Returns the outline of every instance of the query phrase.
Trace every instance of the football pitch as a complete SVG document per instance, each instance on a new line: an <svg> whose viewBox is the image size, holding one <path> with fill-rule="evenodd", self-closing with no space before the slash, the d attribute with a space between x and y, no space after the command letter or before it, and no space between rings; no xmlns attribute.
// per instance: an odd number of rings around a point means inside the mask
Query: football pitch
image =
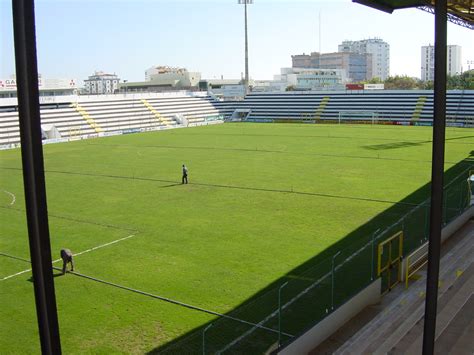
<svg viewBox="0 0 474 355"><path fill-rule="evenodd" d="M106 283L55 270L55 284L62 348L66 353L137 353L166 351L174 346L177 353L202 353L202 335L205 328L212 351L237 352L245 341L231 332L240 326L242 335L276 339L276 318L261 324L271 330L256 328L243 322L258 323L276 310L278 286L289 280L304 279L307 271L359 238L369 238L375 230L384 228L429 197L429 183L431 175L432 127L228 123L228 124L115 136L44 146L44 153L49 220L53 260L59 259L60 248L70 248L75 255L75 271ZM0 151L0 346L7 353L40 353L29 257L20 149ZM472 129L446 128L446 183L473 164L474 134ZM220 317L214 314L232 315L226 331L209 325ZM284 327L285 337L302 331L288 317ZM181 185L181 164L189 168L189 184ZM251 303L256 305L250 313L238 311ZM344 285L339 284L337 293L342 301ZM256 352L264 351L267 345L261 345ZM273 301L263 305L264 296ZM142 292L138 293L114 285L118 285Z"/></svg>

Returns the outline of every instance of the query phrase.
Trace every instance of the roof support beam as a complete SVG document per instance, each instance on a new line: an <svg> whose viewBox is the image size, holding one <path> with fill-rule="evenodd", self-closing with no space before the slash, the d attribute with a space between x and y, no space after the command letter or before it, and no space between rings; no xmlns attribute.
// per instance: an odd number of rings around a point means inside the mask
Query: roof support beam
<svg viewBox="0 0 474 355"><path fill-rule="evenodd" d="M353 2L358 3L363 5L368 6L381 11L386 12L391 14L393 11L394 10L393 7L384 4L380 1L368 0L352 0Z"/></svg>
<svg viewBox="0 0 474 355"><path fill-rule="evenodd" d="M431 193L430 226L429 246L428 255L428 274L427 278L425 311L423 345L423 355L433 354L434 350L435 335L437 308L438 286L440 255L442 220L443 192L445 137L446 95L446 69L447 63L446 59L447 49L447 0L437 0L435 6L435 63L434 96L433 136L432 153L432 170Z"/></svg>
<svg viewBox="0 0 474 355"><path fill-rule="evenodd" d="M18 96L19 117L25 198L30 252L33 276L35 300L42 354L61 354L61 349L54 285L49 233L43 158L41 135L37 61L35 31L34 0L12 0L16 73Z"/></svg>

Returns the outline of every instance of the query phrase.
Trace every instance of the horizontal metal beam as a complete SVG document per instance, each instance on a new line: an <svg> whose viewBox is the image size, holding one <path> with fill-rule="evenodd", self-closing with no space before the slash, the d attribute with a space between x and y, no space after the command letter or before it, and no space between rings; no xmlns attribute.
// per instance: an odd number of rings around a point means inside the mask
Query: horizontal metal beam
<svg viewBox="0 0 474 355"><path fill-rule="evenodd" d="M384 4L379 1L367 0L351 0L355 3L358 3L384 12L391 13L394 11L394 8L388 5Z"/></svg>

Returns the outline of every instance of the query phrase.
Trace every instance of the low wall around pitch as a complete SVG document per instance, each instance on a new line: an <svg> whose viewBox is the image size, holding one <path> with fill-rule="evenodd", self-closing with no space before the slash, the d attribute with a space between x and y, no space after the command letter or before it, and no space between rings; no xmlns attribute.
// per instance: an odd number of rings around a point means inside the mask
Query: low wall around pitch
<svg viewBox="0 0 474 355"><path fill-rule="evenodd" d="M381 279L379 278L373 282L313 327L307 331L296 340L280 350L278 354L284 355L301 354L307 354L321 343L361 311L368 306L378 303L381 298Z"/></svg>

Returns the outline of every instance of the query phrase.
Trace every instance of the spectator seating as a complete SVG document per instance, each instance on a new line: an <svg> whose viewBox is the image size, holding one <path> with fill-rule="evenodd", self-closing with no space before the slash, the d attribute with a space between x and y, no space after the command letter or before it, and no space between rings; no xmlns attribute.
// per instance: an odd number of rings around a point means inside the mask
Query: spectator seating
<svg viewBox="0 0 474 355"><path fill-rule="evenodd" d="M176 119L177 114L185 118L194 125L218 118L221 114L216 104L217 100L205 94L196 93L190 94L186 93L178 94L145 94L97 96L90 97L82 96L74 97L76 101L62 102L56 105L44 105L41 109L41 124L56 127L62 138L72 139L117 132L129 132L177 127L179 124ZM17 144L20 140L17 106L0 106L0 146Z"/></svg>
<svg viewBox="0 0 474 355"><path fill-rule="evenodd" d="M293 122L340 122L342 116L345 121L374 121L399 124L431 125L433 113L433 91L402 90L394 91L382 90L368 91L257 93L251 93L241 101L220 101L206 93L145 93L121 95L54 97L53 103L41 104L41 124L49 127L54 126L63 139L77 139L92 136L170 128L186 125L191 126L211 123L220 118L232 119L236 117L250 121ZM455 90L447 92L447 125L474 126L474 90ZM0 103L0 146L10 146L20 143L17 106L10 101L10 106Z"/></svg>
<svg viewBox="0 0 474 355"><path fill-rule="evenodd" d="M311 121L319 121L338 122L342 113L347 120L352 116L357 121L357 112L363 113L366 119L371 112L377 121L383 121L400 123L402 122L416 124L431 124L433 113L433 91L405 90L391 91L385 90L367 91L321 92L252 93L242 101L234 103L234 110L250 110L246 120L255 121L263 121L267 120L292 122ZM447 92L447 116L448 122L462 124L467 123L472 125L474 118L474 90L455 90ZM226 113L226 118L230 118L232 114Z"/></svg>

